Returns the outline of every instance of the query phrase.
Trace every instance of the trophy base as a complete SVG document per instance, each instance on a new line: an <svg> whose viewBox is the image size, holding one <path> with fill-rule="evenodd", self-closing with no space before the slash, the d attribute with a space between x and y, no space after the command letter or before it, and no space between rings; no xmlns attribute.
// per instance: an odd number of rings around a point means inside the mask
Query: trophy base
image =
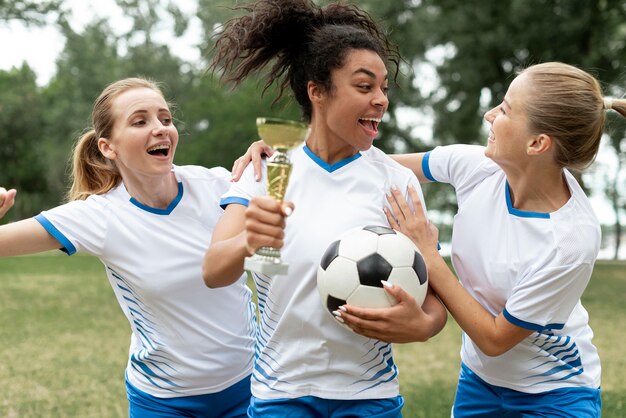
<svg viewBox="0 0 626 418"><path fill-rule="evenodd" d="M280 259L270 259L266 257L255 255L251 257L246 257L244 263L244 269L253 272L270 276L279 275L286 275L288 272L288 264L281 263Z"/></svg>

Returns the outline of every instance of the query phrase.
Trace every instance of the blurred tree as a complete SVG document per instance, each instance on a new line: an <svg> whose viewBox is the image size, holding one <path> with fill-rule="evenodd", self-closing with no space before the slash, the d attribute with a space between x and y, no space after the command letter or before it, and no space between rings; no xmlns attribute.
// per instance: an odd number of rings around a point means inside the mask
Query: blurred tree
<svg viewBox="0 0 626 418"><path fill-rule="evenodd" d="M20 20L28 24L44 24L47 20L46 18L52 13L59 13L62 0L0 0L0 21Z"/></svg>
<svg viewBox="0 0 626 418"><path fill-rule="evenodd" d="M65 46L57 60L57 72L43 92L45 106L44 119L47 135L45 145L49 168L50 190L55 199L47 203L54 205L61 203L68 186L66 176L74 142L91 123L90 116L93 101L105 86L123 75L121 59L117 52L117 39L105 20L93 22L87 25L81 33L76 33L66 21L61 20L60 25L66 40Z"/></svg>
<svg viewBox="0 0 626 418"><path fill-rule="evenodd" d="M397 0L383 3L373 0L359 0L373 15L381 17L391 30L391 34L409 64L408 77L390 96L396 108L409 107L423 113L432 108L433 124L433 142L425 145L460 143L483 143L486 135L482 130L482 117L484 112L501 101L516 72L531 64L549 61L561 61L578 66L594 74L604 83L608 95L619 97L624 94L626 51L626 0L513 0L506 2L487 2L480 0ZM421 151L425 144L411 135L406 136L392 124L385 124L383 136L387 150L398 149L398 141L405 144L400 150ZM624 146L624 132L618 130L611 132L611 144L619 158L623 158ZM438 193L427 191L429 207L441 207L451 200ZM615 194L626 193L622 185L616 183ZM619 204L614 203L619 225ZM437 77L433 79L430 73L433 69ZM392 129L391 135L386 135L388 128ZM574 173L581 179L580 173Z"/></svg>
<svg viewBox="0 0 626 418"><path fill-rule="evenodd" d="M39 212L43 195L46 190L47 181L47 175L41 146L45 138L45 131L41 124L41 98L36 82L36 74L25 64L20 68L15 68L9 71L0 71L0 184L7 188L16 188L20 195L13 209L2 222L31 216Z"/></svg>

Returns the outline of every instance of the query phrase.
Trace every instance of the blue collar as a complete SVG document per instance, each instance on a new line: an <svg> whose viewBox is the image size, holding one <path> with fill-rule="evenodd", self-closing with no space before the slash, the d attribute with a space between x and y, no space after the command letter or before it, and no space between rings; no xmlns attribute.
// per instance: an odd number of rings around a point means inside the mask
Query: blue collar
<svg viewBox="0 0 626 418"><path fill-rule="evenodd" d="M303 149L306 154L318 165L323 169L330 173L331 173L346 165L362 156L361 152L358 152L352 156L346 158L333 164L329 164L323 160L315 154L305 145L304 145Z"/></svg>
<svg viewBox="0 0 626 418"><path fill-rule="evenodd" d="M506 205L507 203L508 212L512 215L520 217L531 218L537 218L550 219L550 213L544 213L525 211L514 208L511 201L510 190L508 181L506 181L505 187Z"/></svg>
<svg viewBox="0 0 626 418"><path fill-rule="evenodd" d="M156 208L151 207L143 204L132 197L130 198L130 202L139 208L148 212L159 215L169 215L175 208L178 204L182 198L183 194L183 186L182 182L178 182L178 191L177 195L173 200L168 206L168 207L164 209Z"/></svg>

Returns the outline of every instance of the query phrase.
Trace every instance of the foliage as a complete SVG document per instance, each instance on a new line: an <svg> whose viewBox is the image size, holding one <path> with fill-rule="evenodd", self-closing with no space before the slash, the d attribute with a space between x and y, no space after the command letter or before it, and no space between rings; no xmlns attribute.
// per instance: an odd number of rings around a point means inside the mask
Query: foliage
<svg viewBox="0 0 626 418"><path fill-rule="evenodd" d="M45 24L46 18L48 14L59 12L62 0L0 0L0 22L4 21L19 20L31 24Z"/></svg>
<svg viewBox="0 0 626 418"><path fill-rule="evenodd" d="M626 0L515 0L504 2L433 0L352 0L366 10L386 29L404 57L396 83L391 83L389 112L381 126L381 138L375 144L387 152L408 152L423 151L440 144L459 143L484 143L482 114L501 100L516 71L530 64L552 60L564 61L591 71L602 81L608 94L618 98L624 94L626 49ZM275 93L271 89L261 98L258 79L249 79L234 90L220 83L219 71L213 74L206 73L215 37L223 23L236 14L235 8L248 0L199 0L196 15L185 15L173 0L115 0L130 23L128 29L112 28L106 20L91 21L78 33L66 21L68 13L62 0L36 2L23 0L10 2L0 0L0 22L8 17L33 21L25 11L33 7L49 20L56 17L67 42L57 62L57 73L41 93L43 102L42 119L46 137L38 151L45 153L49 184L48 204L58 204L66 186L67 163L73 141L88 125L92 102L105 85L117 79L130 76L145 76L163 82L168 99L177 104L175 116L181 139L176 159L177 164L221 165L227 167L246 149L250 141L257 138L253 118L263 115L299 118L297 107L288 99L274 108L270 105ZM199 62L183 62L171 44L160 41L163 30L180 37L190 28L191 19L198 19L203 29L198 46L201 57ZM424 188L430 208L450 213L455 210L455 199L449 187L434 185ZM619 172L607 180L607 193L617 211L624 211L623 164ZM622 160L625 147L623 121L613 118L609 124L610 144ZM415 128L425 120L426 129ZM322 5L332 0L316 0Z"/></svg>
<svg viewBox="0 0 626 418"><path fill-rule="evenodd" d="M17 188L20 192L20 197L9 216L18 219L35 214L39 211L40 197L46 190L46 178L44 161L40 145L45 137L45 132L40 123L42 116L41 96L36 83L36 75L25 63L21 68L12 70L8 72L0 71L0 168L0 183L8 188ZM8 217L5 221L12 220Z"/></svg>

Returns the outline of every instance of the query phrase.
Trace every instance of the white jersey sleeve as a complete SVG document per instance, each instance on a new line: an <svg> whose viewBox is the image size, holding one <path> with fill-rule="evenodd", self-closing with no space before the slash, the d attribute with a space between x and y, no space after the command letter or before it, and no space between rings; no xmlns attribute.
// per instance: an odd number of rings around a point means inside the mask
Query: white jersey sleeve
<svg viewBox="0 0 626 418"><path fill-rule="evenodd" d="M508 321L518 326L536 331L547 329L562 329L578 302L590 279L593 264L581 263L570 265L554 265L528 275L525 279L521 279L517 285L512 289L511 297L507 300L503 313Z"/></svg>
<svg viewBox="0 0 626 418"><path fill-rule="evenodd" d="M461 203L466 194L473 189L476 184L481 181L488 175L493 173L498 170L498 166L484 156L485 147L474 145L451 145L447 146L439 146L425 154L422 161L422 169L425 176L431 181L451 184L456 190L458 202Z"/></svg>
<svg viewBox="0 0 626 418"><path fill-rule="evenodd" d="M96 256L101 256L107 230L107 221L110 211L108 202L99 196L93 195L83 201L74 201L40 213L35 218L62 246L61 250L71 255L77 252L84 252Z"/></svg>
<svg viewBox="0 0 626 418"><path fill-rule="evenodd" d="M230 204L240 204L246 206L248 206L250 200L255 196L262 196L267 194L267 187L266 168L267 164L265 159L262 162L262 173L263 173L261 181L257 181L254 177L254 168L252 164L249 164L244 171L241 177L236 183L232 183L228 191L221 196L220 205L223 209Z"/></svg>

